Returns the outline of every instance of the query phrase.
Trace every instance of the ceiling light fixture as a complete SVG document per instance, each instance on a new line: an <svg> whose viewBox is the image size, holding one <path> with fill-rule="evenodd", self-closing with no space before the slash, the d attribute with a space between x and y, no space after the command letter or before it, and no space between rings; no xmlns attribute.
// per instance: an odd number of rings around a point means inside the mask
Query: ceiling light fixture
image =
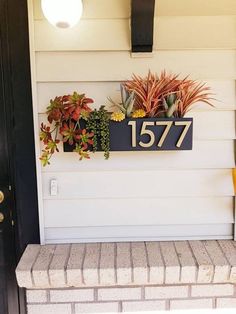
<svg viewBox="0 0 236 314"><path fill-rule="evenodd" d="M54 26L60 28L70 28L74 26L78 23L80 19L82 14L83 8L82 0L41 0L41 5L43 13L46 19Z"/></svg>

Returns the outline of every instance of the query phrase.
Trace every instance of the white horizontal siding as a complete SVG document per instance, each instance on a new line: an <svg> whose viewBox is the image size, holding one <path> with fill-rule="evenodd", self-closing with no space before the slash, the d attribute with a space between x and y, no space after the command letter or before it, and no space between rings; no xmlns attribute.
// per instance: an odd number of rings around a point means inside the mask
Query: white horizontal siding
<svg viewBox="0 0 236 314"><path fill-rule="evenodd" d="M111 152L110 160L105 160L102 152L97 152L96 154L92 154L90 160L79 161L77 153L64 153L62 148L60 145L60 153L55 154L52 158L50 166L41 168L43 172L58 172L62 171L67 172L82 171L87 172L89 167L89 171L111 171L115 169L117 171L121 170L126 171L133 170L138 171L144 168L144 161L145 163L145 170L153 171L163 169L173 170L190 169L217 169L232 168L235 166L234 153L234 140L200 141L195 140L193 150L191 151L165 152L140 152ZM219 152L224 152L224 154L220 154Z"/></svg>
<svg viewBox="0 0 236 314"><path fill-rule="evenodd" d="M213 111L211 112L190 112L185 116L191 116L194 120L193 129L194 135L193 135L195 139L235 139L235 111Z"/></svg>
<svg viewBox="0 0 236 314"><path fill-rule="evenodd" d="M112 19L102 20L104 19L97 20L89 19L87 20L81 20L78 25L71 29L59 30L44 20L35 22L35 47L36 51L58 51L83 50L81 51L101 50L105 51L114 50L130 50L130 44L129 19ZM45 32L48 35L45 37ZM103 37L106 40L102 40Z"/></svg>
<svg viewBox="0 0 236 314"><path fill-rule="evenodd" d="M198 225L190 225L169 225L147 226L142 225L125 227L115 226L104 227L104 226L97 227L65 228L45 228L46 243L66 243L89 242L97 242L98 240L102 242L125 241L155 241L182 240L188 239L193 240L216 239L232 239L232 235L233 229L232 224L204 224L200 226Z"/></svg>
<svg viewBox="0 0 236 314"><path fill-rule="evenodd" d="M30 32L31 41L35 43L32 53L36 59L31 69L35 74L34 85L37 89L34 105L35 119L46 122L45 111L50 98L76 91L83 93L95 100L94 108L104 104L108 106L107 96L119 101L119 82L130 78L133 73L145 76L149 70L159 73L162 69L207 82L215 94L214 108L198 104L189 115L194 118L194 139L192 151L168 152L112 152L110 160L104 160L102 153L98 153L89 160L79 161L75 153L63 153L61 144L60 153L53 157L51 166L42 169L43 206L40 210L41 227L45 232L45 236L42 240L48 243L98 241L157 240L182 239L211 239L232 238L234 217L233 210L233 185L230 171L235 165L234 150L235 128L235 120L236 36L236 0L177 0L156 0L155 16L154 49L156 50L151 57L133 58L130 53L130 0L83 0L84 10L81 22L74 29L60 30L52 27L45 21L40 8L40 0L32 0L34 4L34 22L32 16ZM51 178L58 180L58 195L53 197L48 193Z"/></svg>
<svg viewBox="0 0 236 314"><path fill-rule="evenodd" d="M49 190L50 180L54 178L58 181L58 196L53 199L78 199L87 198L91 199L104 198L110 199L112 205L112 198L141 198L172 197L183 197L210 196L214 197L221 196L233 196L234 192L231 171L230 169L210 170L193 170L171 171L167 170L151 171L145 171L145 167L137 171L116 171L92 172L89 171L85 172L75 172L43 173L43 195L45 200L50 198ZM133 206L136 206L137 200Z"/></svg>
<svg viewBox="0 0 236 314"><path fill-rule="evenodd" d="M106 226L153 225L179 225L194 224L198 225L203 224L228 224L233 223L234 219L232 210L233 202L233 197L229 197L179 198L152 198L144 199L142 194L138 199L105 199L54 200L52 196L50 200L44 200L45 212L45 228L58 228L67 227Z"/></svg>
<svg viewBox="0 0 236 314"><path fill-rule="evenodd" d="M196 79L236 79L236 52L233 50L198 50L178 51L162 51L154 52L153 57L149 58L132 58L129 52L60 52L40 52L36 53L36 80L42 82L48 82L52 81L56 82L77 81L120 81L125 80L131 77L133 73L145 76L150 68L153 72L159 72L164 69L174 73L180 73L184 76L191 74L191 78Z"/></svg>
<svg viewBox="0 0 236 314"><path fill-rule="evenodd" d="M83 19L78 25L73 28L64 30L59 30L51 25L45 20L40 20L35 22L35 47L36 51L96 51L127 51L131 49L130 30L130 19ZM156 18L154 25L155 30L154 43L154 50L202 49L236 49L236 16L200 16L192 17L184 16L170 17L166 16Z"/></svg>
<svg viewBox="0 0 236 314"><path fill-rule="evenodd" d="M187 15L193 16L197 15L201 16L210 15L236 15L236 5L235 0L166 0L157 0L155 7L155 15L162 16L176 16ZM130 15L130 0L83 0L84 11L82 18L94 19L93 18L99 19L112 18L110 19L123 18L128 18ZM44 19L41 9L40 4L40 0L34 0L34 15L35 19Z"/></svg>
<svg viewBox="0 0 236 314"><path fill-rule="evenodd" d="M160 17L156 18L155 26L154 47L155 50L168 49L174 50L183 49L236 49L236 41L235 37L236 33L236 16L177 16L175 17Z"/></svg>
<svg viewBox="0 0 236 314"><path fill-rule="evenodd" d="M120 82L115 82L107 81L105 82L54 82L38 83L37 86L38 108L39 113L43 113L46 112L46 107L48 106L50 99L54 99L56 96L73 93L75 91L81 93L85 93L89 97L95 100L94 101L93 107L98 107L101 105L106 104L109 109L110 104L107 98L109 96L116 101L120 103ZM200 110L235 110L236 106L235 101L236 97L235 80L202 80L210 87L213 94L213 96L216 100L211 102L216 106L213 108L209 106L202 104L197 104L193 106L193 111Z"/></svg>

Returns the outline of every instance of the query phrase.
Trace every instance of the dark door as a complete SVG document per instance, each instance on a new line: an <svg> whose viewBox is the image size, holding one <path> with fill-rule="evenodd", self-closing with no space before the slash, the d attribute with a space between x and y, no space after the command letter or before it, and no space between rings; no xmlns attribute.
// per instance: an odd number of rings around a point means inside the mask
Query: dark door
<svg viewBox="0 0 236 314"><path fill-rule="evenodd" d="M14 268L16 264L16 254L14 236L14 224L13 219L14 203L11 182L9 151L10 146L9 143L10 139L7 131L10 127L9 122L10 110L7 110L7 101L8 103L7 95L9 87L9 82L5 82L8 76L7 74L10 70L8 60L4 43L4 35L1 27L0 46L0 314L13 313L19 314L18 291L16 283L14 279Z"/></svg>
<svg viewBox="0 0 236 314"><path fill-rule="evenodd" d="M15 270L17 263L27 244L39 242L36 175L35 166L33 119L30 70L29 46L27 4L27 0L0 0L0 314L21 314L25 313L25 291L22 289L18 289L15 277Z"/></svg>
<svg viewBox="0 0 236 314"><path fill-rule="evenodd" d="M10 176L9 153L8 149L7 128L7 119L5 107L4 92L4 86L3 77L1 74L0 79L0 155L0 314L13 313L19 314L18 295L18 291L16 283L14 279L14 270L16 263L16 254L14 236L14 224L13 219L14 203L12 190ZM2 70L2 54L0 60Z"/></svg>

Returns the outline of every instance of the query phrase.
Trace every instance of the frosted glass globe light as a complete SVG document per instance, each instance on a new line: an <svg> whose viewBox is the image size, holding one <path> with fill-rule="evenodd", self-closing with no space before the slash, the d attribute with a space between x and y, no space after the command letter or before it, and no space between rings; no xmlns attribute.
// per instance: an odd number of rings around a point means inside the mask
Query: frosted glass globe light
<svg viewBox="0 0 236 314"><path fill-rule="evenodd" d="M41 0L41 5L43 13L46 19L53 25L60 28L69 28L74 26L77 24L81 17L83 9L82 0Z"/></svg>

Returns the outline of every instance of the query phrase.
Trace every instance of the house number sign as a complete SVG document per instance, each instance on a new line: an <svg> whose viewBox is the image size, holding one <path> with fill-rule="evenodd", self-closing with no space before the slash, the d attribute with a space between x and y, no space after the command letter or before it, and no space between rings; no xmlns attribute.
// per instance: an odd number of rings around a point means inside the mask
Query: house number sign
<svg viewBox="0 0 236 314"><path fill-rule="evenodd" d="M110 127L110 141L111 151L138 151L150 150L152 151L157 150L161 151L168 150L192 150L192 126L193 122L192 118L169 119L143 118L141 119L126 119L121 122L111 122Z"/></svg>
<svg viewBox="0 0 236 314"><path fill-rule="evenodd" d="M192 123L191 121L155 121L157 122L144 121L141 128L140 137L143 135L147 135L151 138L148 142L144 142L140 140L138 143L138 145L144 148L148 148L153 146L154 144L155 146L156 139L154 130L148 129L148 127L159 126L163 126L165 127L161 136L157 144L156 145L160 148L163 146L164 142L168 136L170 130L173 125L184 126L183 130L176 144L176 147L180 148ZM136 126L137 122L135 121L129 121L128 123L132 128L132 148L137 147L137 128Z"/></svg>
<svg viewBox="0 0 236 314"><path fill-rule="evenodd" d="M110 151L167 151L192 150L193 122L193 118L170 118L166 119L156 118L140 118L136 119L125 119L120 122L110 121ZM64 151L72 151L73 147L64 144Z"/></svg>

